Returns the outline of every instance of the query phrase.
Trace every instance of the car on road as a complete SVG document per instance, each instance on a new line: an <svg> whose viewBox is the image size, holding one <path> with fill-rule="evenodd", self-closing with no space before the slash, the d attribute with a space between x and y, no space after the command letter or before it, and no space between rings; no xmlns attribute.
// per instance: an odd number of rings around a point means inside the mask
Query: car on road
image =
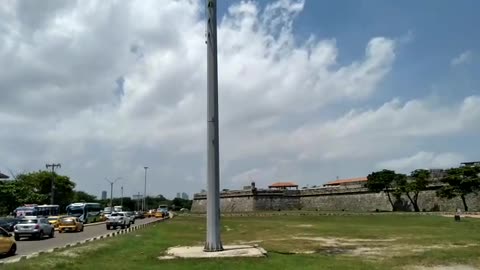
<svg viewBox="0 0 480 270"><path fill-rule="evenodd" d="M169 216L168 210L164 208L158 208L155 214L156 219L157 218L168 218Z"/></svg>
<svg viewBox="0 0 480 270"><path fill-rule="evenodd" d="M148 211L146 215L146 217L150 218L151 217L155 217L156 210L152 209Z"/></svg>
<svg viewBox="0 0 480 270"><path fill-rule="evenodd" d="M156 211L154 217L157 218L163 218L164 217L164 213L161 211Z"/></svg>
<svg viewBox="0 0 480 270"><path fill-rule="evenodd" d="M2 228L8 232L13 232L14 230L14 226L18 223L19 219L15 218L0 218L0 227Z"/></svg>
<svg viewBox="0 0 480 270"><path fill-rule="evenodd" d="M135 211L134 214L135 214L135 218L138 219L144 219L145 217L145 213L142 211Z"/></svg>
<svg viewBox="0 0 480 270"><path fill-rule="evenodd" d="M30 218L25 218L20 220L18 224L15 225L14 230L14 236L16 241L19 241L22 237L26 237L33 238L40 240L46 235L50 238L54 238L54 231L55 233L54 227L50 224L46 218L28 217Z"/></svg>
<svg viewBox="0 0 480 270"><path fill-rule="evenodd" d="M123 212L123 213L127 214L130 219L130 224L135 224L135 221L136 217L134 213L135 212L128 211L127 211Z"/></svg>
<svg viewBox="0 0 480 270"><path fill-rule="evenodd" d="M113 212L108 218L106 222L106 226L107 230L110 230L111 228L116 229L117 227L121 227L123 229L126 227L130 227L130 219L128 215L122 212Z"/></svg>
<svg viewBox="0 0 480 270"><path fill-rule="evenodd" d="M2 228L0 228L0 254L5 254L9 256L11 256L15 255L17 247L16 242L12 237L13 235Z"/></svg>
<svg viewBox="0 0 480 270"><path fill-rule="evenodd" d="M60 216L51 216L47 218L48 222L53 226L55 230L59 230L58 229L59 222L61 218Z"/></svg>
<svg viewBox="0 0 480 270"><path fill-rule="evenodd" d="M84 229L84 224L76 217L69 216L67 217L62 217L59 222L58 229L60 233L67 232L65 231L76 232L82 232Z"/></svg>

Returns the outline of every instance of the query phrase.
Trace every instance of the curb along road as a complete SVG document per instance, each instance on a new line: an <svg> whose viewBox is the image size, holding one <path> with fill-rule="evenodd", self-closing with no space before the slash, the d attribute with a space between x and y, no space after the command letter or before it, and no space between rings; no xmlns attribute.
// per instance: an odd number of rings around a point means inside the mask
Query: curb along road
<svg viewBox="0 0 480 270"><path fill-rule="evenodd" d="M0 262L0 266L5 264L18 262L21 261L37 257L43 254L50 253L64 249L84 244L90 242L95 241L106 238L114 237L120 235L129 233L137 230L142 229L161 222L165 221L167 219L157 219L147 223L132 226L129 228L123 229L105 234L91 238L79 241L74 242L61 246L35 252L27 255L15 256L15 258L7 259ZM100 225L105 224L105 221L100 223L94 223L85 225L85 226L90 225L88 226Z"/></svg>
<svg viewBox="0 0 480 270"><path fill-rule="evenodd" d="M98 222L85 224L84 227L88 227L92 226L101 225L107 223L104 221L102 222Z"/></svg>

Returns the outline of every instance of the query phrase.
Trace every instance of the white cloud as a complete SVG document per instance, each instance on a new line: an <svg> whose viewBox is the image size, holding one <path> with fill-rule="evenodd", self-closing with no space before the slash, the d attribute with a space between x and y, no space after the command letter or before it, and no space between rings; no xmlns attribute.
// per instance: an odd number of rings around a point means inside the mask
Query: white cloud
<svg viewBox="0 0 480 270"><path fill-rule="evenodd" d="M452 66L456 66L470 62L473 58L473 52L469 50L462 52L461 54L455 57L451 60L451 64Z"/></svg>
<svg viewBox="0 0 480 270"><path fill-rule="evenodd" d="M377 164L377 168L386 169L392 169L397 170L401 172L408 173L416 169L420 169L421 168L425 169L448 168L458 166L461 162L465 161L465 157L463 155L456 153L441 153L425 152L421 151L411 156L402 158L385 161L381 162Z"/></svg>
<svg viewBox="0 0 480 270"><path fill-rule="evenodd" d="M180 191L194 192L203 188L205 181L206 81L205 24L203 20L203 2L198 0L168 1L82 1L66 3L51 1L46 6L10 1L0 7L0 19L5 27L0 28L0 60L7 68L0 73L0 88L2 92L0 122L8 124L8 128L0 130L0 147L4 152L16 154L0 156L0 168L11 168L18 171L43 169L45 162L62 162L62 173L72 176L80 188L98 194L106 188L105 177L123 176L126 193L134 194L143 189L143 165L149 166L149 194L175 194ZM418 98L404 103L395 99L376 108L367 110L353 110L338 118L321 118L334 104L366 101L376 93L395 63L398 40L388 37L373 37L364 45L364 56L347 63L339 63L340 51L334 38L320 39L314 36L303 42L296 39L292 21L303 11L305 2L282 0L268 4L263 8L251 1L233 4L219 21L219 68L222 186L233 189L253 176L265 182L288 180L303 182L341 175L362 173L369 170L372 165L412 142L433 135L446 136L474 130L479 119L479 97L471 96L458 105L432 104ZM361 159L343 167L335 164Z"/></svg>

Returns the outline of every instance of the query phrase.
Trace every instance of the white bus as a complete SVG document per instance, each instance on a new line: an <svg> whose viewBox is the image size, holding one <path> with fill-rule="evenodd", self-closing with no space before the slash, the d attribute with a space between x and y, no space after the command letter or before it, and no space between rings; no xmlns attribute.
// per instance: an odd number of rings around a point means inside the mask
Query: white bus
<svg viewBox="0 0 480 270"><path fill-rule="evenodd" d="M14 213L16 217L32 216L41 216L45 217L54 216L58 216L59 212L59 205L44 205L30 204L26 204L23 206L17 207L14 211Z"/></svg>
<svg viewBox="0 0 480 270"><path fill-rule="evenodd" d="M98 203L72 203L66 207L67 213L70 216L74 216L79 218L85 224L99 221L101 220L101 216L100 216L102 208L100 204Z"/></svg>

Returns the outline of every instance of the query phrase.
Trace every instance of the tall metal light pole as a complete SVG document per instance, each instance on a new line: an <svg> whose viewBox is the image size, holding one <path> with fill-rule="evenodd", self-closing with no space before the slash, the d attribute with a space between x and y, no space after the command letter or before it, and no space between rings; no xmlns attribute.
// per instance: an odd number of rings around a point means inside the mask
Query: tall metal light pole
<svg viewBox="0 0 480 270"><path fill-rule="evenodd" d="M142 211L146 211L146 192L147 176L147 172L148 168L146 165L144 168L145 171L144 176L144 193L142 207Z"/></svg>
<svg viewBox="0 0 480 270"><path fill-rule="evenodd" d="M110 206L110 210L113 214L113 187L114 183L118 181L118 180L122 178L118 177L113 181L111 181L106 178L105 180L109 183L110 183L111 187L111 193Z"/></svg>
<svg viewBox="0 0 480 270"><path fill-rule="evenodd" d="M207 229L206 242L204 247L204 251L209 252L222 251L223 248L220 237L220 205L219 182L219 127L218 104L218 87L217 52L217 29L216 0L207 0L206 7L207 19L206 32L207 54L207 161Z"/></svg>
<svg viewBox="0 0 480 270"><path fill-rule="evenodd" d="M46 164L46 169L51 168L52 170L51 188L51 193L50 204L53 205L54 203L54 191L55 187L54 187L55 169L56 167L61 168L61 164L57 164L51 163L53 164Z"/></svg>

